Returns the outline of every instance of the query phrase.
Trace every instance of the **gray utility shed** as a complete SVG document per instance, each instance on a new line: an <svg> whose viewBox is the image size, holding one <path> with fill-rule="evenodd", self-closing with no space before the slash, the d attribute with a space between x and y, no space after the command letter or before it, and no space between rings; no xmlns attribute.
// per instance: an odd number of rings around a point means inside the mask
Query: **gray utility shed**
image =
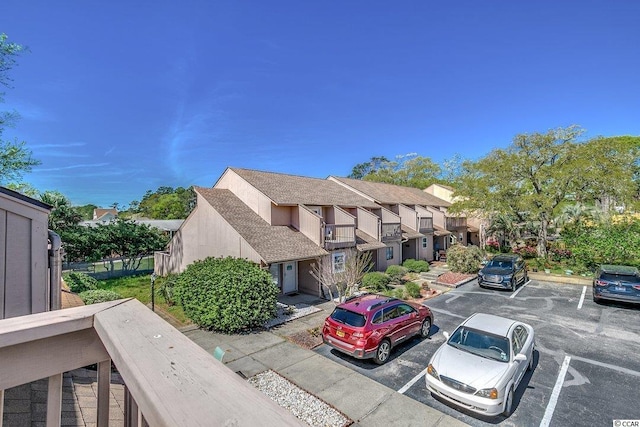
<svg viewBox="0 0 640 427"><path fill-rule="evenodd" d="M0 186L0 319L48 311L55 307L55 300L59 301L60 284L53 281L50 269L48 219L51 206L6 188Z"/></svg>

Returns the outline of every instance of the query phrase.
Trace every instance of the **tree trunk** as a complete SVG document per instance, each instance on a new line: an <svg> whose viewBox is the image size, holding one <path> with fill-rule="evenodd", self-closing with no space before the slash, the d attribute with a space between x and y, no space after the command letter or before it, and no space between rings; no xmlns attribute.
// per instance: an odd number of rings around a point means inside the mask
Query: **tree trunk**
<svg viewBox="0 0 640 427"><path fill-rule="evenodd" d="M548 228L549 222L546 215L542 214L540 220L540 224L538 233L538 237L537 252L539 257L547 259L547 242Z"/></svg>

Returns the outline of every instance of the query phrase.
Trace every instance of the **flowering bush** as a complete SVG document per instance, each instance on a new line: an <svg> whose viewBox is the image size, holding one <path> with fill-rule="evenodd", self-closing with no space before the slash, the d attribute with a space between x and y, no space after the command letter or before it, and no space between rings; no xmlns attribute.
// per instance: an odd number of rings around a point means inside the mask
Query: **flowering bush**
<svg viewBox="0 0 640 427"><path fill-rule="evenodd" d="M514 248L513 251L514 253L518 254L524 258L533 258L537 257L537 251L536 247L528 246L524 246L522 247Z"/></svg>
<svg viewBox="0 0 640 427"><path fill-rule="evenodd" d="M572 253L570 250L557 248L554 248L550 249L549 254L553 261L559 262L563 260L569 259L572 257Z"/></svg>
<svg viewBox="0 0 640 427"><path fill-rule="evenodd" d="M500 248L500 245L498 241L493 239L489 239L486 243L486 249L491 252L499 252Z"/></svg>

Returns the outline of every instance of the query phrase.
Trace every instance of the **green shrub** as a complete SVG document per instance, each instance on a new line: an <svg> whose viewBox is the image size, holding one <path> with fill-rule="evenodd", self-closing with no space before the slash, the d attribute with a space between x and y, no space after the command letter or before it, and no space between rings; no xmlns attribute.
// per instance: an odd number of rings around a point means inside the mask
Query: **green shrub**
<svg viewBox="0 0 640 427"><path fill-rule="evenodd" d="M388 289L388 285L390 281L389 276L384 273L380 272L369 272L364 275L362 279L362 286L366 288L371 291L384 291Z"/></svg>
<svg viewBox="0 0 640 427"><path fill-rule="evenodd" d="M156 294L162 296L167 304L167 305L172 306L175 304L174 290L178 279L178 274L171 274L170 276L157 278L155 285L156 290Z"/></svg>
<svg viewBox="0 0 640 427"><path fill-rule="evenodd" d="M450 268L452 272L465 273L474 273L478 272L481 263L484 257L482 250L476 246L464 246L457 244L450 247L447 251L447 264Z"/></svg>
<svg viewBox="0 0 640 427"><path fill-rule="evenodd" d="M396 288L393 293L394 298L403 299L405 298L405 290L402 288Z"/></svg>
<svg viewBox="0 0 640 427"><path fill-rule="evenodd" d="M80 272L71 272L63 274L63 278L69 287L70 291L74 293L80 293L89 290L93 290L97 289L98 283L96 279L84 273Z"/></svg>
<svg viewBox="0 0 640 427"><path fill-rule="evenodd" d="M174 286L174 294L176 302L182 305L185 315L201 327L229 333L249 328L260 327L267 321L275 317L277 312L277 296L279 291L268 271L262 269L256 264L247 260L229 257L223 258L214 258L210 257L189 265L184 272L179 275Z"/></svg>
<svg viewBox="0 0 640 427"><path fill-rule="evenodd" d="M405 285L405 291L407 295L413 298L420 298L421 296L421 286L414 282L407 282Z"/></svg>
<svg viewBox="0 0 640 427"><path fill-rule="evenodd" d="M423 260L407 259L401 264L410 272L414 272L418 273L423 272L429 272L429 263Z"/></svg>
<svg viewBox="0 0 640 427"><path fill-rule="evenodd" d="M92 290L87 290L79 294L79 296L86 305L122 299L123 297L114 291L102 289L94 289Z"/></svg>
<svg viewBox="0 0 640 427"><path fill-rule="evenodd" d="M405 267L398 265L391 265L387 268L385 273L389 276L390 280L397 283L401 282L403 277L407 272L408 271Z"/></svg>

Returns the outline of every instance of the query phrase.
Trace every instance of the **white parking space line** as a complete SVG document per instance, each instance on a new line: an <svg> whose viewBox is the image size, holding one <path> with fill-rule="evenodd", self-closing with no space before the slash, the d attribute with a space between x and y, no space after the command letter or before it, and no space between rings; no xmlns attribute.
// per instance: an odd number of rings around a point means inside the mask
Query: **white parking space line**
<svg viewBox="0 0 640 427"><path fill-rule="evenodd" d="M424 376L426 375L427 369L426 367L423 371L422 371L417 375L401 388L397 392L403 394L419 380Z"/></svg>
<svg viewBox="0 0 640 427"><path fill-rule="evenodd" d="M455 300L461 296L462 295L458 294L456 295L455 295L445 301L446 304L450 303L450 302Z"/></svg>
<svg viewBox="0 0 640 427"><path fill-rule="evenodd" d="M586 290L587 287L585 286L583 286L583 288L580 300L579 301L579 305L578 303L577 309L579 310L581 309L585 298Z"/></svg>
<svg viewBox="0 0 640 427"><path fill-rule="evenodd" d="M571 356L565 356L564 360L562 365L556 382L546 409L542 421L541 419L540 427L548 427L554 412L565 377L571 360Z"/></svg>
<svg viewBox="0 0 640 427"><path fill-rule="evenodd" d="M521 287L511 294L510 298L513 299L524 287L530 283L531 283L531 280L528 280L528 281L521 286Z"/></svg>

